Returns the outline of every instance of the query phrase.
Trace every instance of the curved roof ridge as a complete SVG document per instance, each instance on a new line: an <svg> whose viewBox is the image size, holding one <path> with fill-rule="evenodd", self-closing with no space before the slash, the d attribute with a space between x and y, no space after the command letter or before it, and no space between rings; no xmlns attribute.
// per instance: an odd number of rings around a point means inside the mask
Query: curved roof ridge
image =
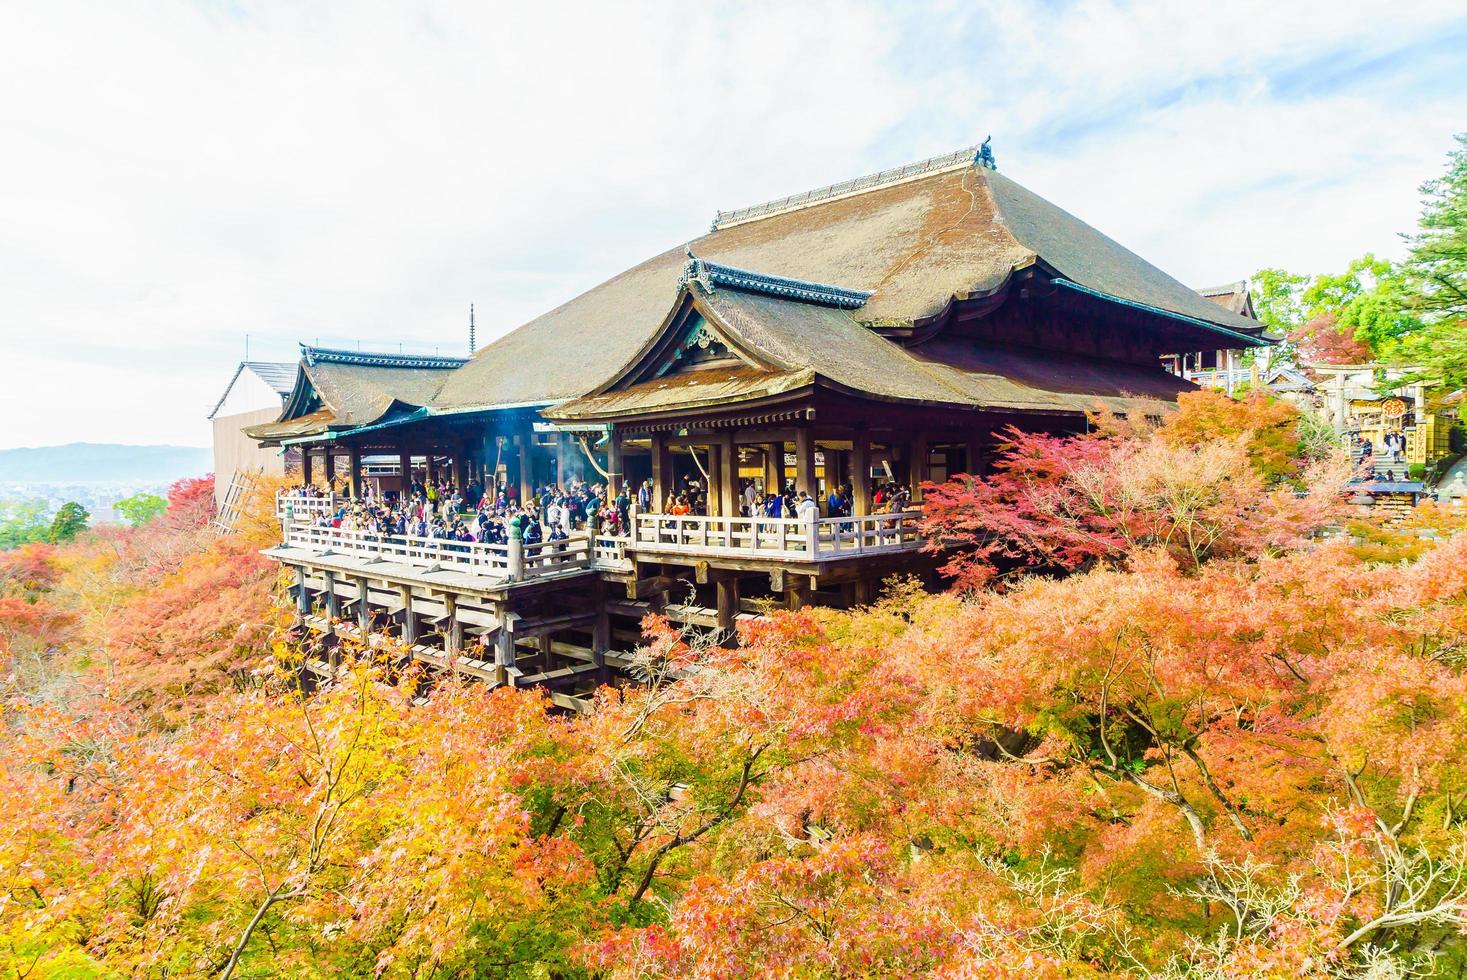
<svg viewBox="0 0 1467 980"><path fill-rule="evenodd" d="M981 143L860 177L834 183L803 192L728 211L717 211L710 227L710 232L852 195L903 183L930 175L963 168L975 163L994 169L992 153L986 140Z"/></svg>

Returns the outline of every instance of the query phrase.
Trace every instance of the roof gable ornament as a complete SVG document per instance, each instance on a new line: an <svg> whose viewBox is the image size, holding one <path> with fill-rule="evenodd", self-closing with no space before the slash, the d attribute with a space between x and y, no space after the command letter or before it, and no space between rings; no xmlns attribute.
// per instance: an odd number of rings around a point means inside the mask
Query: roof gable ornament
<svg viewBox="0 0 1467 980"><path fill-rule="evenodd" d="M707 292L714 292L719 287L844 309L856 309L864 305L873 293L866 291L755 272L708 261L697 257L689 247L687 251L688 260L679 279L679 289L695 281Z"/></svg>
<svg viewBox="0 0 1467 980"><path fill-rule="evenodd" d="M988 169L995 171L997 170L995 159L990 145L992 137L990 133L978 147L972 162Z"/></svg>

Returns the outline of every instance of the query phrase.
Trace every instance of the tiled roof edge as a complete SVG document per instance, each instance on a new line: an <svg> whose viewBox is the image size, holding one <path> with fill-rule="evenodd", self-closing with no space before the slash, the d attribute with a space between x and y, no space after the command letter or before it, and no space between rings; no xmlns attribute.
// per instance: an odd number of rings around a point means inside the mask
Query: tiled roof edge
<svg viewBox="0 0 1467 980"><path fill-rule="evenodd" d="M687 262L679 281L679 287L691 281L698 281L708 290L722 287L847 309L857 309L867 302L872 292L760 273L698 259L689 249Z"/></svg>
<svg viewBox="0 0 1467 980"><path fill-rule="evenodd" d="M400 354L354 351L313 347L302 344L300 348L306 364L332 363L362 366L437 369L453 369L466 364L470 359L450 356L432 355Z"/></svg>

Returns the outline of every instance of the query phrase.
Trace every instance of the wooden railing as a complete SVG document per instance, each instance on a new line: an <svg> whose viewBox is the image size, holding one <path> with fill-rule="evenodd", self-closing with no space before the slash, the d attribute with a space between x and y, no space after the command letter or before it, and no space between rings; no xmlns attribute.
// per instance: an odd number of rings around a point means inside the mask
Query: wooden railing
<svg viewBox="0 0 1467 980"><path fill-rule="evenodd" d="M404 535L389 535L368 531L295 522L286 526L283 545L311 550L323 555L328 553L356 555L423 568L449 570L514 582L591 567L594 559L592 542L586 536L527 544L515 541L503 545Z"/></svg>
<svg viewBox="0 0 1467 980"><path fill-rule="evenodd" d="M334 493L323 496L307 496L296 491L282 490L276 493L276 517L283 521L289 516L300 518L313 518L334 513L340 504Z"/></svg>
<svg viewBox="0 0 1467 980"><path fill-rule="evenodd" d="M660 514L637 514L634 521L635 533L626 547L630 550L676 554L816 560L915 550L923 544L918 532L919 511L906 511L892 514L812 519L683 516Z"/></svg>

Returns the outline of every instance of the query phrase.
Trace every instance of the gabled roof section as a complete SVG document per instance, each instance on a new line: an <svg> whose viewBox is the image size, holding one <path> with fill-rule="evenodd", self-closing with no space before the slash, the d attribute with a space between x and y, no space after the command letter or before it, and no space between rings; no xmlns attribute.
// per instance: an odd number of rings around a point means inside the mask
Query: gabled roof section
<svg viewBox="0 0 1467 980"><path fill-rule="evenodd" d="M591 395L562 403L543 412L548 418L566 421L596 421L642 417L793 396L818 386L865 399L966 409L1078 415L1102 405L1115 411L1153 413L1192 385L1153 367L1098 362L1094 359L987 347L963 340L931 342L908 349L864 325L852 310L772 295L757 289L721 288L710 290L697 278L686 281L659 331L610 382ZM705 369L671 374L657 372L694 318L704 318L717 340L738 356Z"/></svg>
<svg viewBox="0 0 1467 980"><path fill-rule="evenodd" d="M915 165L913 172L893 178L892 171L721 215L712 231L688 244L700 261L737 270L757 270L764 280L790 279L870 294L855 313L862 324L895 327L933 320L958 299L998 291L1016 270L1040 264L1106 298L1125 300L1139 310L1157 310L1245 335L1257 331L1259 324L1216 305L1088 225L992 169L969 148ZM455 411L558 402L601 389L616 371L607 352L640 351L659 330L684 270L686 251L681 245L641 263L496 340L446 380L434 403L437 410Z"/></svg>
<svg viewBox="0 0 1467 980"><path fill-rule="evenodd" d="M276 362L242 361L237 367L229 382L207 418L212 420L224 404L241 375L248 371L256 376L283 399L291 393L295 376L296 364L288 362Z"/></svg>
<svg viewBox="0 0 1467 980"><path fill-rule="evenodd" d="M278 423L290 423L308 416L315 420L310 433L289 430L290 436L345 430L378 422L393 408L430 406L451 371L464 365L467 359L455 357L338 350L301 345L301 359L296 369L295 381ZM263 432L270 427L260 425L249 433L256 438L276 438Z"/></svg>
<svg viewBox="0 0 1467 980"><path fill-rule="evenodd" d="M1206 287L1196 290L1199 294L1211 302L1240 316L1250 319L1257 319L1247 281L1244 280L1222 286Z"/></svg>

